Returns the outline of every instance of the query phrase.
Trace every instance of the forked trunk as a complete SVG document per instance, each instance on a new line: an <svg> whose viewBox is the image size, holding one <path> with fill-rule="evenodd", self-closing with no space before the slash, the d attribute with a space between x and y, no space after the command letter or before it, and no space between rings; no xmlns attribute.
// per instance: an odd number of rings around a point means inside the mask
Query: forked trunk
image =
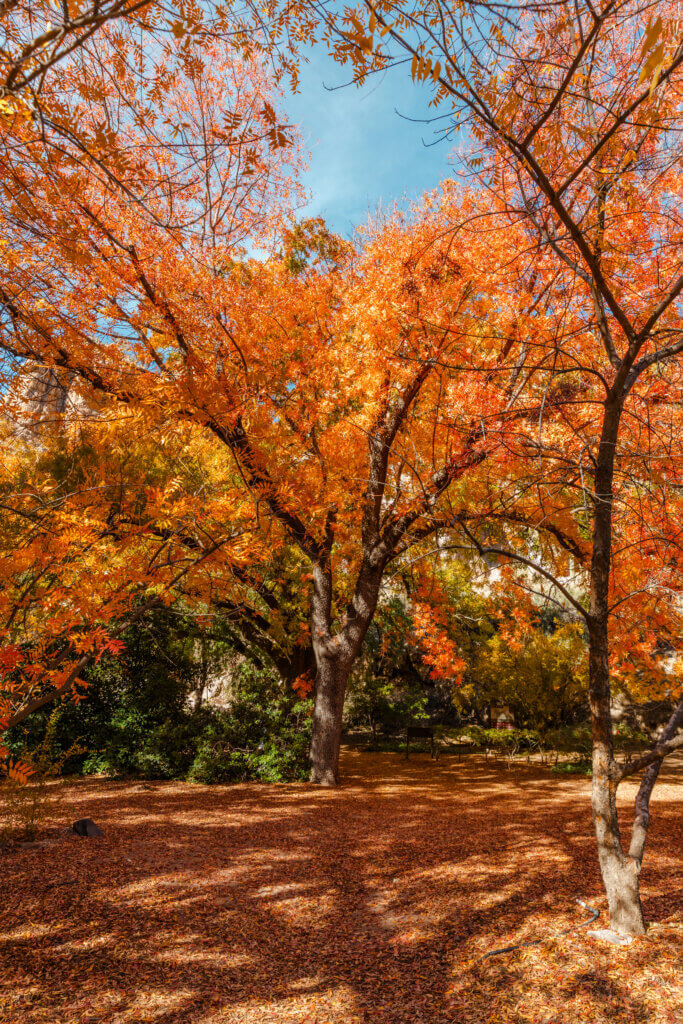
<svg viewBox="0 0 683 1024"><path fill-rule="evenodd" d="M640 861L623 852L619 826L616 801L617 784L611 778L601 748L596 744L593 757L592 805L601 874L608 899L609 923L611 929L625 936L634 936L646 934L639 891Z"/></svg>
<svg viewBox="0 0 683 1024"><path fill-rule="evenodd" d="M639 891L640 860L624 854L619 827L616 799L618 782L615 774L610 711L610 695L607 638L606 628L596 628L591 631L589 664L590 682L590 700L593 736L592 781L592 807L601 873L608 900L610 928L626 936L643 935L645 930Z"/></svg>
<svg viewBox="0 0 683 1024"><path fill-rule="evenodd" d="M634 937L644 935L646 930L639 893L639 865L637 861L623 854L603 853L601 850L600 863L602 876L608 900L609 920L610 929L622 935Z"/></svg>
<svg viewBox="0 0 683 1024"><path fill-rule="evenodd" d="M346 665L338 658L328 658L324 657L319 660L316 684L316 692L313 719L313 730L310 755L311 767L311 782L325 786L335 786L338 781L338 767L341 738L343 705L348 673Z"/></svg>

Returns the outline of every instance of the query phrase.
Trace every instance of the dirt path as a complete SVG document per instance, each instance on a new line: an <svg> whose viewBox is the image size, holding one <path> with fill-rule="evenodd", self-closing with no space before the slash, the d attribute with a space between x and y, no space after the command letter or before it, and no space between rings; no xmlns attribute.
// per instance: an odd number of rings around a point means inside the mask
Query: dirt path
<svg viewBox="0 0 683 1024"><path fill-rule="evenodd" d="M678 1024L683 998L676 964L682 948L681 810L683 773L670 768L654 796L652 834L643 874L645 914L652 923L648 936L625 951L597 945L583 931L476 964L484 951L532 936L550 934L585 918L573 902L576 894L604 909L591 834L587 779L555 776L534 767L511 770L481 759L429 762L429 758L345 753L343 788L331 793L303 785L211 787L84 780L63 786L65 822L89 815L106 831L103 839L84 840L62 833L45 847L6 854L0 862L0 1021L4 1024L127 1024L143 1020L161 1024L357 1024L473 1024L479 1022ZM622 787L628 804L633 786Z"/></svg>

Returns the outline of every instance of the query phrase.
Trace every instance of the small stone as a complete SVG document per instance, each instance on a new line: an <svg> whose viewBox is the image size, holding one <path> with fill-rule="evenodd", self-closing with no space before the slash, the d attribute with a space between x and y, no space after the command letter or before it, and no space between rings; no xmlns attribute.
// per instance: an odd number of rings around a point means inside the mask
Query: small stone
<svg viewBox="0 0 683 1024"><path fill-rule="evenodd" d="M72 827L74 832L81 837L101 837L104 833L91 819L87 818L85 819L81 819L75 822Z"/></svg>
<svg viewBox="0 0 683 1024"><path fill-rule="evenodd" d="M633 941L633 937L624 936L610 929L600 929L598 930L589 930L587 934L596 939L617 946L629 946Z"/></svg>

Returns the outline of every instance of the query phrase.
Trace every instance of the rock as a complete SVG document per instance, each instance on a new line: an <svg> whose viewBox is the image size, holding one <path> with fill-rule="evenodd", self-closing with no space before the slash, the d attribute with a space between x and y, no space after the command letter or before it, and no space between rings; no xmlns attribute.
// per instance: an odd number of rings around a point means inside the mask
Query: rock
<svg viewBox="0 0 683 1024"><path fill-rule="evenodd" d="M98 837L103 836L103 832L91 819L87 818L85 819L80 819L73 824L73 832L82 837Z"/></svg>
<svg viewBox="0 0 683 1024"><path fill-rule="evenodd" d="M597 930L589 930L587 934L596 939L617 946L629 946L633 941L633 937L624 936L610 929L599 929Z"/></svg>

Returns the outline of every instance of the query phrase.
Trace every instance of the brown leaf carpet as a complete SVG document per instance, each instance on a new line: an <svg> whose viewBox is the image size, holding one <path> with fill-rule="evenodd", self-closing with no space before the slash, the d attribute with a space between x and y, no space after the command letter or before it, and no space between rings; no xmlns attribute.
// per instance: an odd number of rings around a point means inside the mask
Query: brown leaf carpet
<svg viewBox="0 0 683 1024"><path fill-rule="evenodd" d="M588 916L573 901L577 895L605 911L589 815L589 779L555 776L536 766L506 766L477 757L431 761L429 757L348 753L342 757L343 785L333 792L298 784L209 787L180 783L142 783L92 779L59 783L64 806L39 848L6 850L0 858L0 1023L5 1024L247 1024L474 1024L481 1021L544 1024L679 1024L683 1019L681 972L683 904L681 805L683 798L681 760L665 769L653 797L651 833L641 878L649 934L626 950L599 945L582 928L557 939L552 935ZM63 825L87 815L106 831L103 839L81 839L66 832ZM476 959L489 950L539 935L549 941L481 962ZM635 782L620 787L624 824L630 821Z"/></svg>

